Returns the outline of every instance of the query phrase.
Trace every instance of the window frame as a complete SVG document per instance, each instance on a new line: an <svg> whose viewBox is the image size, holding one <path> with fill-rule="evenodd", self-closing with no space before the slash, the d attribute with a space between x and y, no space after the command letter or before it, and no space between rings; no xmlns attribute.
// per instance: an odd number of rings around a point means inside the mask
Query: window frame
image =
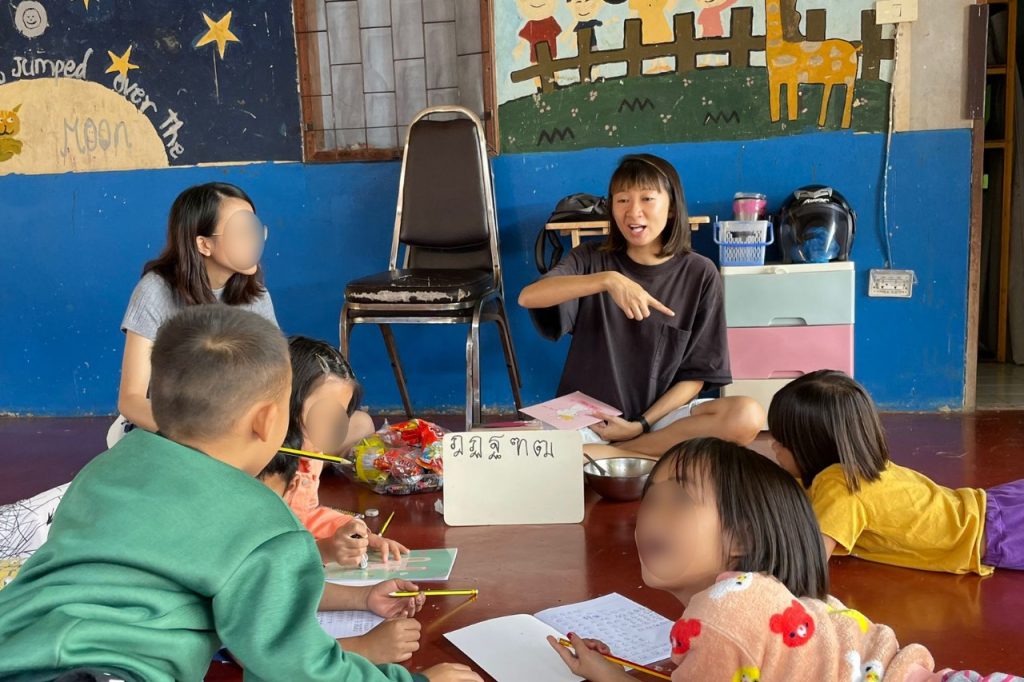
<svg viewBox="0 0 1024 682"><path fill-rule="evenodd" d="M324 130L321 110L314 100L324 95L308 94L314 90L313 83L320 83L320 62L311 59L311 55L317 48L308 41L318 32L315 26L307 25L307 3L318 0L292 0L295 31L295 40L299 81L303 161L307 163L333 163L351 161L385 161L403 158L404 140L399 140L402 146L395 148L323 149L317 145L318 135L322 137ZM499 152L495 101L496 89L493 53L493 21L492 0L478 0L480 4L481 28L481 52L483 83L483 106L482 119L489 154L495 155Z"/></svg>

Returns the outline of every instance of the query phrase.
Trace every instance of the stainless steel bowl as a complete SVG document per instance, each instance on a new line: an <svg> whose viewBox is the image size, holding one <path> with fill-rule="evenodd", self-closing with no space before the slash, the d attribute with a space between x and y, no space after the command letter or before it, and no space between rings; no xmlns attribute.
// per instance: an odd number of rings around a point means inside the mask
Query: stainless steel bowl
<svg viewBox="0 0 1024 682"><path fill-rule="evenodd" d="M585 463L584 468L585 478L590 487L603 497L607 499L619 501L632 501L640 498L650 472L655 464L654 460L636 457L623 457L597 461L607 471L607 475L601 473L593 463Z"/></svg>

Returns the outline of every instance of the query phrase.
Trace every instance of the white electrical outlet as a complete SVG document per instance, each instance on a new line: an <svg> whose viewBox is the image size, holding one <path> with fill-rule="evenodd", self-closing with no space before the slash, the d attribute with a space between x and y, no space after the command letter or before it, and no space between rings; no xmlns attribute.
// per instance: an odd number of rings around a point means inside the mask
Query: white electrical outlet
<svg viewBox="0 0 1024 682"><path fill-rule="evenodd" d="M918 19L918 4L917 0L878 0L875 4L875 13L876 24L894 24L912 22Z"/></svg>
<svg viewBox="0 0 1024 682"><path fill-rule="evenodd" d="M913 270L871 269L869 273L869 297L911 298L913 288L916 278Z"/></svg>

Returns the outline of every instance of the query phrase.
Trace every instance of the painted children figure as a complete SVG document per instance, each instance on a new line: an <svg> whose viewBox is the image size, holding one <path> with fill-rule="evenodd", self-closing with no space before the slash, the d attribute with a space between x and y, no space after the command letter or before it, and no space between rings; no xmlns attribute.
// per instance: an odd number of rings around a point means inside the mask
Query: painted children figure
<svg viewBox="0 0 1024 682"><path fill-rule="evenodd" d="M598 15L601 11L604 4L621 4L626 0L566 0L568 8L573 17L575 23L572 30L563 32L558 40L563 52L571 55L578 53L579 33L586 29L591 29L589 45L591 51L596 51L598 47L598 27L605 27L602 33L619 21L618 17L613 16L604 20L598 19ZM596 80L609 72L605 71L606 65L592 65L588 73L584 73L579 76L570 76L565 80L567 72L556 74L561 84L566 85L580 82L579 78L586 80ZM614 64L610 70L614 72Z"/></svg>
<svg viewBox="0 0 1024 682"><path fill-rule="evenodd" d="M602 21L597 18L602 0L567 0L567 6L573 16L575 23L572 33L567 32L563 34L562 39L566 42L575 41L577 33L587 28L591 28L590 43L590 49L594 51L597 47L597 33L596 28L603 25Z"/></svg>
<svg viewBox="0 0 1024 682"><path fill-rule="evenodd" d="M723 12L736 4L739 0L697 0L697 5L701 8L696 20L697 24L700 28L700 38L720 37L724 36L724 30L722 19Z"/></svg>
<svg viewBox="0 0 1024 682"><path fill-rule="evenodd" d="M0 680L52 680L87 668L125 680L159 682L202 679L214 652L226 646L251 680L481 682L481 678L463 665L442 665L414 675L400 665L373 665L363 657L346 651L317 622L316 611L324 589L324 569L312 537L276 495L255 477L278 452L287 430L291 372L287 343L273 322L238 306L191 305L162 325L152 346L150 385L151 406L160 434L137 428L79 472L55 513L47 540L0 595Z"/></svg>
<svg viewBox="0 0 1024 682"><path fill-rule="evenodd" d="M674 30L668 18L675 6L677 0L628 0L628 7L634 17L638 17L641 22L641 40L643 44L671 43L674 39ZM659 58L650 63L643 71L648 74L664 73L672 70L671 62L674 58Z"/></svg>
<svg viewBox="0 0 1024 682"><path fill-rule="evenodd" d="M628 7L634 15L640 18L642 29L641 34L643 44L669 43L673 41L673 30L666 15L673 10L676 0L629 0Z"/></svg>
<svg viewBox="0 0 1024 682"><path fill-rule="evenodd" d="M527 20L518 35L522 39L513 50L513 57L518 60L525 49L529 47L529 59L531 63L537 63L537 45L541 43L547 43L552 60L557 57L557 39L562 29L554 16L556 7L555 0L517 0L517 6L522 16Z"/></svg>

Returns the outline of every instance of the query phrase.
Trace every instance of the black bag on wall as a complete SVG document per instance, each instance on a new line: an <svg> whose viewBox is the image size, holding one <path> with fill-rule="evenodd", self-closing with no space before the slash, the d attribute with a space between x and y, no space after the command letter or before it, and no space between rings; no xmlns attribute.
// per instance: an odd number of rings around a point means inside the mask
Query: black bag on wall
<svg viewBox="0 0 1024 682"><path fill-rule="evenodd" d="M604 197L583 193L577 193L565 197L558 202L553 213L549 217L546 223L592 221L610 219L607 203ZM545 274L557 265L563 254L564 248L558 235L542 226L535 240L535 264L540 274ZM553 249L550 259L546 255L547 245Z"/></svg>

